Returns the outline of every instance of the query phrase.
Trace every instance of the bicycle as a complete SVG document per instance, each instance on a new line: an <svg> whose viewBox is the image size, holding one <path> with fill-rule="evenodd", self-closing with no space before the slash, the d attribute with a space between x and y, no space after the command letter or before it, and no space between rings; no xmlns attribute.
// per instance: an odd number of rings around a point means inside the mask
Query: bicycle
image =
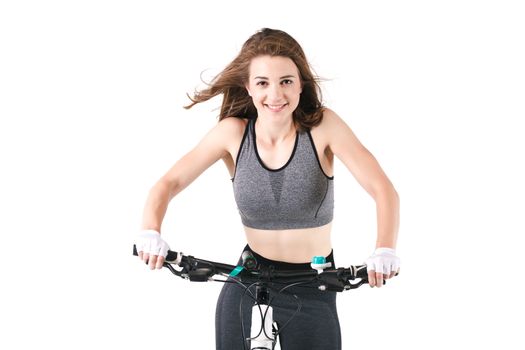
<svg viewBox="0 0 525 350"><path fill-rule="evenodd" d="M322 291L342 292L348 290L355 289L368 282L368 277L366 265L358 265L345 268L332 268L331 263L327 263L324 257L314 256L311 263L312 270L277 271L269 267L259 266L254 256L248 251L244 251L241 258L242 264L237 266L197 258L170 250L165 259L163 266L169 269L174 275L193 282L201 282L214 281L228 283L237 283L245 288L244 295L249 294L253 298L251 336L246 339L242 315L242 297L239 306L244 349L257 350L274 350L278 343L279 334L300 310L301 306L299 299L297 310L284 325L277 325L273 319L273 313L272 302L274 298L293 286L303 286L309 288L316 288ZM270 293L273 285L284 284L272 297ZM249 290L255 285L255 295ZM135 245L132 254L138 255ZM226 277L218 280L216 276ZM354 283L350 281L359 280Z"/></svg>

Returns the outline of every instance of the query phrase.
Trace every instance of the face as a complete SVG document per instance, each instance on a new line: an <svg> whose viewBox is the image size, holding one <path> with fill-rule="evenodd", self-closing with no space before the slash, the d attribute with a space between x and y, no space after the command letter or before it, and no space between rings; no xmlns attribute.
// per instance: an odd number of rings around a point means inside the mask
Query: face
<svg viewBox="0 0 525 350"><path fill-rule="evenodd" d="M298 68L290 58L279 56L260 56L252 59L250 66L249 80L246 86L248 92L251 97L256 108L259 116L287 117L291 117L293 111L297 108L302 90Z"/></svg>

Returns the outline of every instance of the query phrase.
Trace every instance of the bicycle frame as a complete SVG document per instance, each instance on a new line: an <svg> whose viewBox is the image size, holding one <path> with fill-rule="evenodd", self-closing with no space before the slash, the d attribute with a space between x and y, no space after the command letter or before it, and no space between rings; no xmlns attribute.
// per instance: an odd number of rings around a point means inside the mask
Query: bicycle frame
<svg viewBox="0 0 525 350"><path fill-rule="evenodd" d="M252 308L252 312L251 335L249 339L250 350L254 350L258 349L263 350L274 350L278 340L278 334L274 328L273 315L273 307L268 304L269 293L265 286L256 286L256 303ZM262 309L265 309L264 313L262 313Z"/></svg>

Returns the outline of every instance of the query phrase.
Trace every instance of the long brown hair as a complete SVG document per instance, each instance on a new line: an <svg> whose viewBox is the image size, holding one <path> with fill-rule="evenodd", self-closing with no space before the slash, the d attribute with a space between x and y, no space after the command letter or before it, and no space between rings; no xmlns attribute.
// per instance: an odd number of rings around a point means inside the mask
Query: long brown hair
<svg viewBox="0 0 525 350"><path fill-rule="evenodd" d="M208 84L208 88L195 92L193 97L188 95L192 103L184 107L188 109L199 103L204 102L218 95L223 93L223 100L219 117L219 121L227 117L252 118L257 115L257 111L245 87L248 81L250 64L252 59L258 56L264 55L288 57L294 62L299 71L302 88L299 104L293 113L293 119L302 129L309 129L321 122L323 115L323 107L321 101L321 90L319 84L319 78L313 74L302 48L297 41L284 31L265 28L255 33L246 41L237 57L220 73Z"/></svg>

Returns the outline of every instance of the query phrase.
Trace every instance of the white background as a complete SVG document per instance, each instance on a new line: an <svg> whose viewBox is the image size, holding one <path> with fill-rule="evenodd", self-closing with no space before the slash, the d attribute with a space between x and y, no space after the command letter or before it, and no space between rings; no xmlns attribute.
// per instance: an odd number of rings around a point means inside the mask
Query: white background
<svg viewBox="0 0 525 350"><path fill-rule="evenodd" d="M346 2L216 1L155 1L3 1L0 6L0 222L1 232L0 347L7 349L49 348L72 349L214 348L214 304L221 285L190 283L173 277L167 270L151 272L130 254L133 236L140 226L142 209L149 188L178 158L191 149L216 122L220 99L186 111L181 107L188 102L186 94L201 86L200 75L209 79L234 58L244 41L261 27L284 29L301 43L317 74L327 79L323 86L325 103L343 117L379 161L401 195L402 207L398 252L402 260L402 274L382 289L365 288L339 295L338 303L344 349L469 348L523 348L522 328L523 300L524 171L523 166L525 97L525 12L518 1L365 1ZM225 165L215 164L171 203L162 231L172 248L201 257L234 263L245 243ZM338 162L335 169L336 202L333 241L338 266L360 263L372 252L375 239L375 204Z"/></svg>

